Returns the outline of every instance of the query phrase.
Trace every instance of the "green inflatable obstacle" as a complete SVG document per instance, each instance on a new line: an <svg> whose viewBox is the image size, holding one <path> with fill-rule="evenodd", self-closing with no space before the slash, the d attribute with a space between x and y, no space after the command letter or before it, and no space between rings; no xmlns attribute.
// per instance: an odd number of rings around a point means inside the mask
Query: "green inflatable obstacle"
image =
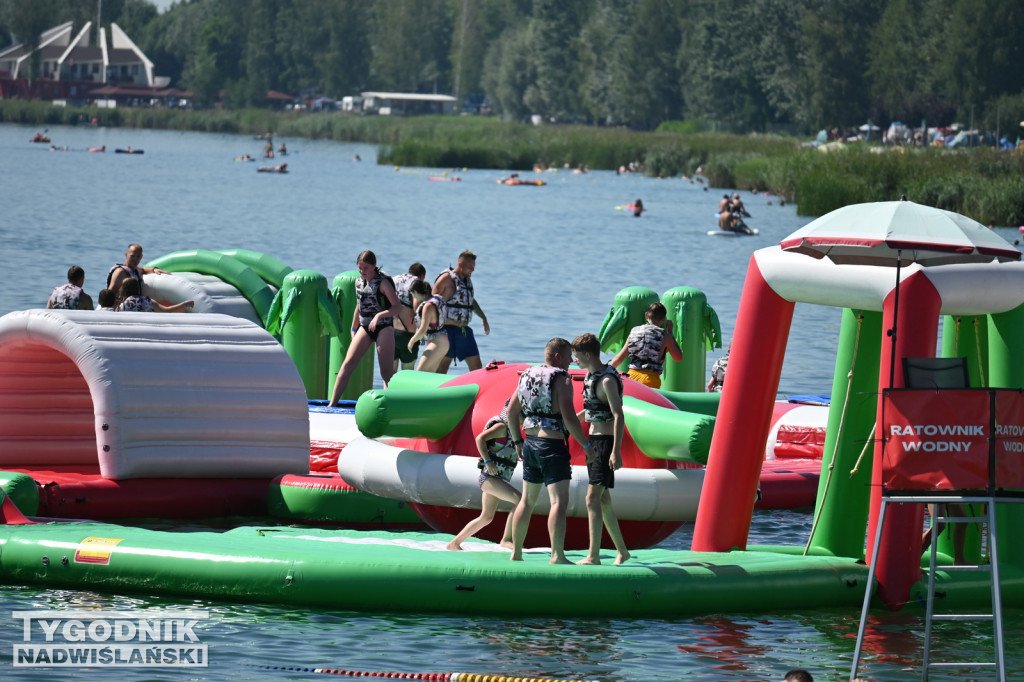
<svg viewBox="0 0 1024 682"><path fill-rule="evenodd" d="M678 362L666 354L661 388L672 391L704 392L706 385L706 355L708 350L722 347L722 330L717 314L707 302L705 294L698 289L691 287L677 287L665 292L661 302L666 306L667 317L673 324L673 334L682 352L682 361Z"/></svg>
<svg viewBox="0 0 1024 682"><path fill-rule="evenodd" d="M623 410L626 426L632 439L643 454L650 458L689 462L703 465L707 463L715 422L715 417L662 407L628 396L623 397Z"/></svg>
<svg viewBox="0 0 1024 682"><path fill-rule="evenodd" d="M942 357L966 357L968 366L971 386L980 387L988 386L988 316L955 316L947 315L943 318L942 335Z"/></svg>
<svg viewBox="0 0 1024 682"><path fill-rule="evenodd" d="M270 483L267 504L268 512L272 517L319 525L342 525L348 528L371 529L421 529L426 525L407 502L380 497L351 487L335 476L315 475L281 475Z"/></svg>
<svg viewBox="0 0 1024 682"><path fill-rule="evenodd" d="M235 287L253 306L265 326L269 310L274 298L274 293L270 287L256 271L235 257L219 252L204 250L190 250L177 252L163 256L147 263L147 267L156 267L171 272L195 272L217 277Z"/></svg>
<svg viewBox="0 0 1024 682"><path fill-rule="evenodd" d="M336 379L351 343L351 335L349 331L357 306L357 299L354 286L359 274L355 269L337 275L332 283L331 296L338 308L342 333L332 338L330 345L330 355L327 380L328 392L332 391ZM340 398L346 400L357 400L362 393L372 388L374 363L373 358L375 354L371 349L360 360Z"/></svg>
<svg viewBox="0 0 1024 682"><path fill-rule="evenodd" d="M480 388L476 383L458 386L437 388L370 390L359 397L355 411L356 424L362 434L370 438L385 436L409 438L425 437L436 441L450 433L462 420L473 404Z"/></svg>
<svg viewBox="0 0 1024 682"><path fill-rule="evenodd" d="M716 416L721 396L721 392L688 392L672 391L661 389L654 389L672 403L678 410L711 416Z"/></svg>
<svg viewBox="0 0 1024 682"><path fill-rule="evenodd" d="M339 337L342 328L337 307L327 288L326 277L312 270L297 270L286 275L271 305L266 317L266 328L271 333L279 336L282 344L296 365L305 387L309 399L326 399L329 390L324 369L327 365L328 349L328 337Z"/></svg>
<svg viewBox="0 0 1024 682"><path fill-rule="evenodd" d="M440 387L452 378L450 375L431 372L426 372L414 370L400 370L392 376L388 386L391 389L419 389L436 388Z"/></svg>
<svg viewBox="0 0 1024 682"><path fill-rule="evenodd" d="M230 250L220 250L219 253L233 257L252 269L267 283L278 289L282 287L284 279L294 269L269 255L253 251L241 249L232 249Z"/></svg>
<svg viewBox="0 0 1024 682"><path fill-rule="evenodd" d="M814 520L807 546L808 553L823 553L854 558L863 558L869 510L873 462L872 453L877 405L877 388L880 365L880 348L877 339L882 337L882 316L881 312L843 309L830 404Z"/></svg>
<svg viewBox="0 0 1024 682"><path fill-rule="evenodd" d="M660 300L656 292L646 287L632 286L621 290L615 295L613 305L607 314L601 326L598 336L602 350L615 353L625 345L629 333L633 327L646 323L645 314L650 305ZM628 361L624 361L622 365L618 367L619 371L626 371L628 367Z"/></svg>
<svg viewBox="0 0 1024 682"><path fill-rule="evenodd" d="M645 314L652 303L662 302L666 309L666 321L671 322L673 336L682 351L683 359L679 362L666 354L661 386L668 391L683 392L704 392L706 380L706 351L722 347L721 327L717 314L707 303L704 293L692 287L678 287L671 289L661 298L652 289L633 285L616 293L612 307L605 317L598 335L602 350L615 353L624 346L631 330L635 327L646 323ZM623 373L628 370L628 361L624 361L617 369Z"/></svg>
<svg viewBox="0 0 1024 682"><path fill-rule="evenodd" d="M1024 386L1024 355L1020 349L1020 339L1024 338L1024 305L1002 313L989 315L987 324L989 369L988 386L995 388L1019 388ZM998 546L1001 565L1012 563L1018 566L1024 566L1024 543L1017 540L1024 535L1024 505L1008 504L997 507Z"/></svg>
<svg viewBox="0 0 1024 682"><path fill-rule="evenodd" d="M27 516L35 516L38 512L40 499L38 486L35 480L25 473L0 471L0 491L11 499L22 513Z"/></svg>

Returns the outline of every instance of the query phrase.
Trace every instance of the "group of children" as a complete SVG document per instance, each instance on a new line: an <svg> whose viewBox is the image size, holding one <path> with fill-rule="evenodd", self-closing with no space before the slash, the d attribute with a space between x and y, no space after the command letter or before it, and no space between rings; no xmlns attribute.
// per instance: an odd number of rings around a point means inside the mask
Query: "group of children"
<svg viewBox="0 0 1024 682"><path fill-rule="evenodd" d="M428 372L443 371L448 367L442 363L448 355L450 346L446 323L449 317L448 308L456 304L434 289L424 279L426 271L421 263L414 263L407 272L393 278L378 267L375 252L366 249L358 255L356 264L359 275L354 284L357 301L351 325L352 339L332 390L329 406L336 406L358 364L371 346L376 346L381 377L385 387L399 367L410 369L415 361L415 370ZM460 268L465 260L475 261L476 256L468 251L460 255ZM418 356L421 340L427 343L422 354Z"/></svg>
<svg viewBox="0 0 1024 682"><path fill-rule="evenodd" d="M585 333L569 344L565 339L552 339L545 350L545 364L523 372L515 393L506 401L501 413L488 420L476 439L481 471L478 481L482 492L481 514L466 525L446 547L450 550L462 550L462 543L491 523L501 500L516 505L516 512L509 514L500 544L513 550L512 560L520 560L529 518L541 483L546 484L552 502L548 525L552 546L552 563L565 563L563 548L569 473L567 440L570 434L579 441L586 454L589 483L586 501L588 513L589 551L579 564L600 564L602 527L607 530L617 553L614 564L622 564L630 557L612 506L610 490L614 487L615 471L621 468L625 425L622 407L623 381L616 367L629 356L629 377L652 387L660 387L660 376L666 352L678 361L683 357L672 333L671 322L666 322L666 308L657 302L645 312L647 323L632 329L623 348L608 365L600 359L600 342L594 334ZM571 359L587 372L583 382L583 410L573 414L567 369ZM524 493L514 488L509 481L522 454ZM525 439L520 436L519 416L524 416ZM547 449L539 458L526 448ZM580 420L590 425L588 434L582 434Z"/></svg>

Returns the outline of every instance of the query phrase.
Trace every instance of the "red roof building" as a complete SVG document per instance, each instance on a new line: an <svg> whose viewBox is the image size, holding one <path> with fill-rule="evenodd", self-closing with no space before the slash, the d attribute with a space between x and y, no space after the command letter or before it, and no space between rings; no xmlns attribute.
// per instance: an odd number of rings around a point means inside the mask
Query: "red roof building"
<svg viewBox="0 0 1024 682"><path fill-rule="evenodd" d="M30 84L27 78L28 61L33 52L21 43L0 50L0 97L14 97L51 99L91 99L93 90L102 85L123 86L146 90L149 97L154 90L166 90L170 79L154 76L153 63L116 23L111 23L109 44L106 31L102 27L95 31L96 39L94 44L92 22L88 22L74 35L71 21L43 32L34 51L39 54L40 71Z"/></svg>

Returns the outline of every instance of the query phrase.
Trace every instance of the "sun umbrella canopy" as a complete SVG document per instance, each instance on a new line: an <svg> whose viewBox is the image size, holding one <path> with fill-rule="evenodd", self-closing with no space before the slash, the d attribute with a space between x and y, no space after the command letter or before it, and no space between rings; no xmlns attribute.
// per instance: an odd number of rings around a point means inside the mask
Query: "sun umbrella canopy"
<svg viewBox="0 0 1024 682"><path fill-rule="evenodd" d="M849 205L826 214L786 237L780 244L783 249L806 254L816 258L827 257L838 264L852 264L896 266L897 262L936 265L956 263L1020 260L1022 253L992 230L973 220L959 214L907 201L892 201Z"/></svg>

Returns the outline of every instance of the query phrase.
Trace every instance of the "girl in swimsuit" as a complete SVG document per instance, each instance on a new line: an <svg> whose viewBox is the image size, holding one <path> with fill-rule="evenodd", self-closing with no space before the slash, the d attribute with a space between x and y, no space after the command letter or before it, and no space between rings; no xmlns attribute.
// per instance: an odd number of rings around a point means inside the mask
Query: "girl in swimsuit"
<svg viewBox="0 0 1024 682"><path fill-rule="evenodd" d="M352 326L352 339L345 358L337 377L328 406L336 407L341 396L358 364L372 344L376 344L381 376L385 389L394 371L394 333L393 318L401 313L402 305L398 298L392 279L378 268L375 254L368 250L359 254L356 265L361 277L356 283L357 295L360 287L369 288L376 286L377 296L360 297L359 304L354 312Z"/></svg>
<svg viewBox="0 0 1024 682"><path fill-rule="evenodd" d="M517 463L518 457L515 447L509 442L507 418L508 399L501 413L487 421L484 429L476 438L476 444L481 458L479 483L482 491L481 512L479 516L468 523L447 546L447 550L462 550L461 543L490 524L493 520L499 501L505 501L517 506L522 494L509 483ZM513 544L511 529L513 514L509 513L500 543L502 547L512 548Z"/></svg>

